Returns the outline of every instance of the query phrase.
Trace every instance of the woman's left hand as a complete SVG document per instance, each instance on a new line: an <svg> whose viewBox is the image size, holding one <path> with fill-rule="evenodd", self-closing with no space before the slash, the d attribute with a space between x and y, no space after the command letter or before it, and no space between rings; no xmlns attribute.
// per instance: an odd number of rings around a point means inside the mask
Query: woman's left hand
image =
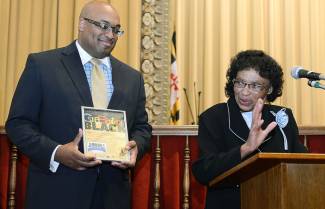
<svg viewBox="0 0 325 209"><path fill-rule="evenodd" d="M250 130L248 138L245 144L242 145L240 150L241 152L241 157L242 159L248 155L256 150L262 143L268 134L275 128L277 124L274 121L269 124L263 131L262 126L264 122L262 118L262 111L264 104L263 99L259 98L253 109L253 114L251 130Z"/></svg>

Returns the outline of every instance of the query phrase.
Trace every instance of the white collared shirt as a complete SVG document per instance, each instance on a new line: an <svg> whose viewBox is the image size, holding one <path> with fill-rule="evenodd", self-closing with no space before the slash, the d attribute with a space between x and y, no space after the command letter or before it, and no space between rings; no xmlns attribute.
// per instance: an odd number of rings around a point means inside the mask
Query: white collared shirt
<svg viewBox="0 0 325 209"><path fill-rule="evenodd" d="M252 122L252 118L253 114L252 116L252 111L248 112L241 112L242 115L249 129L251 129Z"/></svg>
<svg viewBox="0 0 325 209"><path fill-rule="evenodd" d="M81 46L78 41L78 40L74 43L76 43L76 46L80 56L82 63L83 66L87 63L91 61L92 58L93 60L93 57L86 52ZM101 63L105 64L108 68L111 68L111 64L110 59L109 57L106 57L102 59L99 59Z"/></svg>
<svg viewBox="0 0 325 209"><path fill-rule="evenodd" d="M102 69L105 75L106 79L106 84L108 95L108 101L110 101L114 88L112 82L112 69L110 59L109 57L106 57L102 59L98 59L102 64L100 65L105 65L100 69ZM91 75L92 67L87 66L93 58L91 55L84 50L78 42L78 39L75 43L84 68L87 79L90 89L91 91L92 86L91 79ZM54 160L54 157L56 152L60 145L58 145L54 150L52 153L49 168L53 173L56 172L60 164L60 163Z"/></svg>

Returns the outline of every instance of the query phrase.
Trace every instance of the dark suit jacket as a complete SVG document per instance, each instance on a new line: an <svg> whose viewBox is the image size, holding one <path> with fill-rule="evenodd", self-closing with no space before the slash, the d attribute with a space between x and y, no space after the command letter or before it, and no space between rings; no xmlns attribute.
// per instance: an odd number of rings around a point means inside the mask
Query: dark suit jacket
<svg viewBox="0 0 325 209"><path fill-rule="evenodd" d="M198 140L200 149L200 158L193 164L192 169L194 175L199 182L207 185L212 179L241 162L240 147L246 140L250 131L246 123L234 98L230 98L227 103L218 104L210 108L200 115ZM290 109L284 109L289 119L288 123L283 129L288 141L288 150L284 150L284 138L278 126L269 134L259 148L260 152L306 152L306 148L298 141L298 129L294 118ZM227 185L222 187L208 188L206 200L206 209L240 209L240 189L238 185ZM263 130L270 123L275 120L275 116L271 114L271 110L276 113L284 107L265 104L262 111L262 118L264 119ZM249 156L255 155L257 151Z"/></svg>
<svg viewBox="0 0 325 209"><path fill-rule="evenodd" d="M77 171L60 164L56 173L49 172L49 166L51 155L57 145L70 142L76 135L81 126L81 106L93 106L91 94L80 58L74 41L67 47L29 55L24 71L21 77L14 95L8 119L6 123L6 130L13 143L17 145L19 150L28 156L30 161L27 189L26 209L89 209L97 177L100 174L102 183L107 188L103 192L106 208L129 208L130 202L130 189L128 171L112 167L107 163L95 168L91 168L84 171ZM143 78L140 73L111 56L112 72L114 91L108 108L126 111L129 138L135 140L139 149L138 160L150 148L151 128L147 121L147 114L145 110L145 95ZM80 145L80 150L84 149Z"/></svg>

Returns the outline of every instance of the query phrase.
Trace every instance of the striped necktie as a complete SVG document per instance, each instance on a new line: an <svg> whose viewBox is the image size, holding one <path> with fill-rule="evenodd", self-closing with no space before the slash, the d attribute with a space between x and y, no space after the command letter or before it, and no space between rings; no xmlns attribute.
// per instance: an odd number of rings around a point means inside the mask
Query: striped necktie
<svg viewBox="0 0 325 209"><path fill-rule="evenodd" d="M108 106L108 98L106 82L105 75L101 68L100 67L100 61L97 59L94 58L90 61L93 65L92 74L91 79L92 77L92 96L93 104L95 108L105 108L105 110Z"/></svg>

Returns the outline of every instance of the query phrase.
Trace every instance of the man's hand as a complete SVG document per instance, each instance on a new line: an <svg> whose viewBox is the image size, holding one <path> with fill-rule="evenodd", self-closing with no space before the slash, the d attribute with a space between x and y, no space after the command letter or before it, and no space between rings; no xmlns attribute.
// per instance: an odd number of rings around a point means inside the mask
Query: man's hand
<svg viewBox="0 0 325 209"><path fill-rule="evenodd" d="M251 130L250 130L248 138L245 144L242 145L240 150L241 152L241 157L242 159L257 149L262 143L268 134L275 128L277 124L274 121L267 126L265 130L264 131L261 127L264 122L262 118L262 111L264 103L262 99L258 99L258 100L253 110L252 123Z"/></svg>
<svg viewBox="0 0 325 209"><path fill-rule="evenodd" d="M79 129L79 131L77 135L72 142L62 145L58 148L55 154L54 160L68 167L78 170L85 170L86 168L95 166L100 164L103 162L100 160L96 160L95 156L87 156L83 153L81 153L78 149L78 144L80 143L82 136L82 129Z"/></svg>
<svg viewBox="0 0 325 209"><path fill-rule="evenodd" d="M113 161L111 164L111 165L122 169L126 169L129 168L134 167L136 162L138 151L136 142L134 140L130 140L125 147L125 151L126 150L130 151L130 162L119 162Z"/></svg>

